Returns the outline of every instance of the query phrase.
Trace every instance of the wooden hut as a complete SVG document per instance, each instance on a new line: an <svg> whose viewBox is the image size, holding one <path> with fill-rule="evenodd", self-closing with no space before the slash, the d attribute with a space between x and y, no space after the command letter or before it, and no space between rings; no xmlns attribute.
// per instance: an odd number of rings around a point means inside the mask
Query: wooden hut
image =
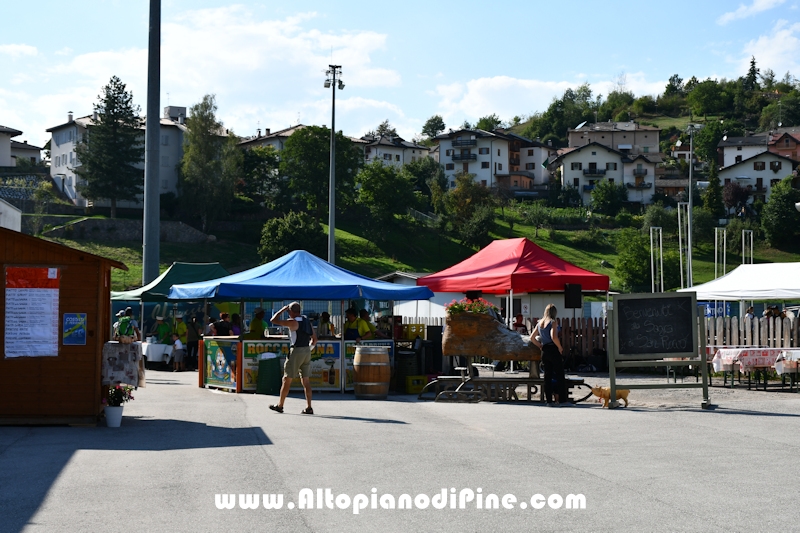
<svg viewBox="0 0 800 533"><path fill-rule="evenodd" d="M95 423L101 410L101 356L104 343L109 340L111 325L110 297L111 267L127 270L125 264L0 227L0 261L3 289L0 293L0 424L34 424Z"/></svg>

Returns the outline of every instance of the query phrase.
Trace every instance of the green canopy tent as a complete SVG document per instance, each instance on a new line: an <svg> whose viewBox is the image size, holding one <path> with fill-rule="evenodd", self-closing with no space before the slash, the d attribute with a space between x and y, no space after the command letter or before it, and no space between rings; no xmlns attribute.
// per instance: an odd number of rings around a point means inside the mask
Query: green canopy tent
<svg viewBox="0 0 800 533"><path fill-rule="evenodd" d="M143 302L164 302L169 300L169 293L171 285L207 281L227 276L231 274L218 263L187 263L175 262L169 268L153 281L142 287L127 291L111 291L111 301L132 301L139 300Z"/></svg>

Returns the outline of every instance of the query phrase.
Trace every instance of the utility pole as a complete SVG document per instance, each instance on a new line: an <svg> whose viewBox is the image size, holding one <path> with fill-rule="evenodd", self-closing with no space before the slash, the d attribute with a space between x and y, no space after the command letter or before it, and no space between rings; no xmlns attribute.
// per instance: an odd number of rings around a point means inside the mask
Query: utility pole
<svg viewBox="0 0 800 533"><path fill-rule="evenodd" d="M143 255L142 286L159 276L160 248L160 199L159 195L160 123L160 44L161 0L150 0L148 59L148 76L145 145L144 206L143 219Z"/></svg>

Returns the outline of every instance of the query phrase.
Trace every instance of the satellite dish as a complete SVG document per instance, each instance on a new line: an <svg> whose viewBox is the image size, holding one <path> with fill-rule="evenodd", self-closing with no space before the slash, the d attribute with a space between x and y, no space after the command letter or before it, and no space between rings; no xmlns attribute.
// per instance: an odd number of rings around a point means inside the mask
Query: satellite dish
<svg viewBox="0 0 800 533"><path fill-rule="evenodd" d="M682 146L682 141L680 140L678 140L675 145L677 147L678 147Z"/></svg>
<svg viewBox="0 0 800 533"><path fill-rule="evenodd" d="M723 141L727 141L727 135L724 135L722 139Z"/></svg>
<svg viewBox="0 0 800 533"><path fill-rule="evenodd" d="M778 127L780 128L782 126L782 122L778 122Z"/></svg>
<svg viewBox="0 0 800 533"><path fill-rule="evenodd" d="M587 124L588 121L585 121L583 122L576 127L576 130L581 128L582 127Z"/></svg>

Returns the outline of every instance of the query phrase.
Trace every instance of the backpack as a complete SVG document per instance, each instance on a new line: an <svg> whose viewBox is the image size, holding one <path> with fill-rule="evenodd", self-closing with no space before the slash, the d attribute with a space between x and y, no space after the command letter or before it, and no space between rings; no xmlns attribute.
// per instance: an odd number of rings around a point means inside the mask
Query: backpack
<svg viewBox="0 0 800 533"><path fill-rule="evenodd" d="M118 336L133 336L134 332L133 327L131 323L132 318L129 316L124 316L120 318L118 326Z"/></svg>
<svg viewBox="0 0 800 533"><path fill-rule="evenodd" d="M313 335L313 327L307 316L301 314L302 320L298 321L299 326L296 332L296 338L294 346L299 347L304 347L309 346Z"/></svg>

